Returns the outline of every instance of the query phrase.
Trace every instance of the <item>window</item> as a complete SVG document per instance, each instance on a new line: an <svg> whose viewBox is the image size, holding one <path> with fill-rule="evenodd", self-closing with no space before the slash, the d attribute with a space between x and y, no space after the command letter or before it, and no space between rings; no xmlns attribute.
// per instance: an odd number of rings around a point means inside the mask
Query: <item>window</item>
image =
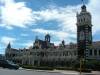
<svg viewBox="0 0 100 75"><path fill-rule="evenodd" d="M85 31L80 31L79 36L79 40L84 40L85 38L85 36L83 35L85 35L84 32Z"/></svg>
<svg viewBox="0 0 100 75"><path fill-rule="evenodd" d="M82 22L82 18L80 21Z"/></svg>
<svg viewBox="0 0 100 75"><path fill-rule="evenodd" d="M100 55L100 49L99 51L99 57Z"/></svg>
<svg viewBox="0 0 100 75"><path fill-rule="evenodd" d="M84 17L84 21L85 23L85 19Z"/></svg>
<svg viewBox="0 0 100 75"><path fill-rule="evenodd" d="M89 55L92 55L92 51L91 49Z"/></svg>
<svg viewBox="0 0 100 75"><path fill-rule="evenodd" d="M96 57L97 54L97 50L94 50L94 54Z"/></svg>
<svg viewBox="0 0 100 75"><path fill-rule="evenodd" d="M77 55L77 51L74 51L74 55Z"/></svg>
<svg viewBox="0 0 100 75"><path fill-rule="evenodd" d="M65 56L68 56L68 51L66 51L65 54Z"/></svg>

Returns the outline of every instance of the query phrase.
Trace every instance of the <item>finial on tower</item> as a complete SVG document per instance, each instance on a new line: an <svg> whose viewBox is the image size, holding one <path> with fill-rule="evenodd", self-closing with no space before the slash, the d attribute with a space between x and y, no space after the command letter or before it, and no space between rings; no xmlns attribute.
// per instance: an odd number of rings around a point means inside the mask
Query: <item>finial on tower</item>
<svg viewBox="0 0 100 75"><path fill-rule="evenodd" d="M82 4L85 5L84 0L82 0Z"/></svg>
<svg viewBox="0 0 100 75"><path fill-rule="evenodd" d="M11 49L11 46L10 41L7 46L7 49Z"/></svg>
<svg viewBox="0 0 100 75"><path fill-rule="evenodd" d="M84 2L84 0L82 0L82 4L83 4L81 8L82 10L82 12L86 12L86 6Z"/></svg>

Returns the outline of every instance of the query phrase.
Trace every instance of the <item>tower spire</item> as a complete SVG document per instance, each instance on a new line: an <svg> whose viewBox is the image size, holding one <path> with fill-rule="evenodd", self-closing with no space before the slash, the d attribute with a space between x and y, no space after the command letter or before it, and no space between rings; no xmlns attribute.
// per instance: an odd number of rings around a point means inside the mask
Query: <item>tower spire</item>
<svg viewBox="0 0 100 75"><path fill-rule="evenodd" d="M81 0L83 5L85 5L84 0Z"/></svg>
<svg viewBox="0 0 100 75"><path fill-rule="evenodd" d="M7 49L11 49L11 46L10 41L7 46Z"/></svg>
<svg viewBox="0 0 100 75"><path fill-rule="evenodd" d="M81 10L82 12L86 12L86 6L84 2L84 0L80 0L82 1L82 5Z"/></svg>

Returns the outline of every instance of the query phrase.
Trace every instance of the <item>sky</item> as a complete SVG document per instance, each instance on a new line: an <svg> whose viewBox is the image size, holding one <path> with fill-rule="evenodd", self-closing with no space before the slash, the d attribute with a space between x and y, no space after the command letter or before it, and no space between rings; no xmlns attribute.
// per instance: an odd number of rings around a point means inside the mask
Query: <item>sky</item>
<svg viewBox="0 0 100 75"><path fill-rule="evenodd" d="M77 39L76 30L76 13L79 12L80 12L82 4L82 0L0 0L0 54L4 54L5 53L5 49L10 41L12 47L15 48L19 49L20 48L27 48L33 45L34 41L37 35L39 39L44 40L44 36L47 34L50 34L51 38L51 42L55 44L55 45L59 45L63 39L64 41L65 39L65 43L68 44L71 42L76 43ZM93 25L92 29L93 41L99 41L100 39L100 21L99 23L100 15L100 1L98 0L84 0L84 5L85 3L87 7L87 11L88 11L91 13L92 17L92 25Z"/></svg>

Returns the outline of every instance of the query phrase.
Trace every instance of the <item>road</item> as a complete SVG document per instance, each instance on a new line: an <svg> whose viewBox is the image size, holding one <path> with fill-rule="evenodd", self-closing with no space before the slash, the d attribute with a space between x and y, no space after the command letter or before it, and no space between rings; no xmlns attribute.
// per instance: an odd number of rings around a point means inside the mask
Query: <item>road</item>
<svg viewBox="0 0 100 75"><path fill-rule="evenodd" d="M65 71L61 70L63 71L59 70L61 71L57 70L51 71L40 70L36 70L24 69L14 70L4 69L0 69L0 75L80 75L79 72L73 71ZM91 73L82 73L82 75L100 75L100 72L93 71L95 72Z"/></svg>

